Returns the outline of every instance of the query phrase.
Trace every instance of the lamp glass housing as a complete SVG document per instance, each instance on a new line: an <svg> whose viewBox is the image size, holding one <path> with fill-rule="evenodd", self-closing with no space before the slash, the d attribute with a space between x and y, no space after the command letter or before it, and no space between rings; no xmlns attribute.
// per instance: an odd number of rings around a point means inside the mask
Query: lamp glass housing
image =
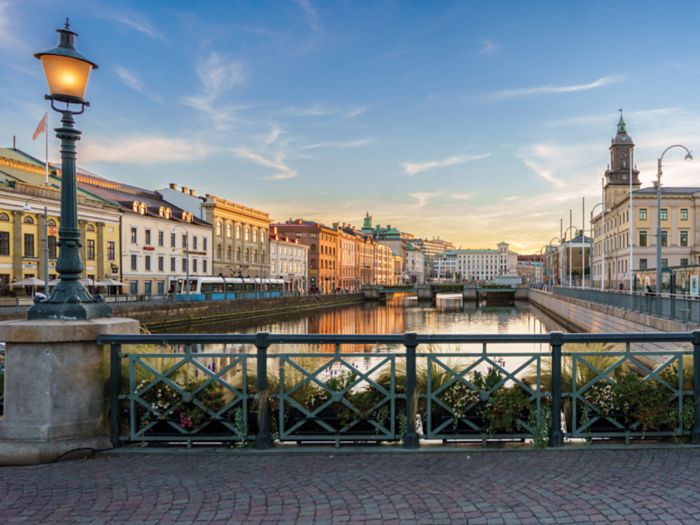
<svg viewBox="0 0 700 525"><path fill-rule="evenodd" d="M44 54L40 57L42 63L51 96L57 100L68 99L75 99L84 101L90 74L93 67L91 63L75 58L51 54Z"/></svg>

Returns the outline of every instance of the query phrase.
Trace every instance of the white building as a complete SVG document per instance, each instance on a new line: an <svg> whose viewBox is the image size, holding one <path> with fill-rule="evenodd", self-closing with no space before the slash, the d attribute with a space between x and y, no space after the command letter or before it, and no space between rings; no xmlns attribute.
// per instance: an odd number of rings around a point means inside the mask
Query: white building
<svg viewBox="0 0 700 525"><path fill-rule="evenodd" d="M78 172L78 182L80 187L118 205L122 212L121 225L121 262L123 291L132 295L160 295L168 292L171 280L179 280L184 284L187 274L191 277L211 275L212 267L211 249L212 241L212 230L211 225L197 218L191 213L178 208L167 202L156 192L112 181L84 172Z"/></svg>
<svg viewBox="0 0 700 525"><path fill-rule="evenodd" d="M517 253L508 250L509 245L504 242L498 243L498 249L461 249L448 251L436 256L434 262L434 272L439 279L451 279L456 281L477 282L490 281L497 277L506 275L513 276L517 275Z"/></svg>
<svg viewBox="0 0 700 525"><path fill-rule="evenodd" d="M422 251L415 248L409 244L406 249L406 255L404 273L409 284L424 284L426 279L425 270L425 256Z"/></svg>
<svg viewBox="0 0 700 525"><path fill-rule="evenodd" d="M293 291L305 295L308 291L308 253L309 247L298 242L298 239L291 239L279 234L276 227L273 227L270 232L270 278L282 278L285 282L285 291Z"/></svg>

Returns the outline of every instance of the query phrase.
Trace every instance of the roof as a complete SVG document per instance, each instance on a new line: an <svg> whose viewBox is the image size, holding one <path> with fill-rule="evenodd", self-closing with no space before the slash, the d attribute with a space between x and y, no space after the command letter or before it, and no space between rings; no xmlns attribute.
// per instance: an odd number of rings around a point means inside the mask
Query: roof
<svg viewBox="0 0 700 525"><path fill-rule="evenodd" d="M444 256L455 256L464 253L483 253L496 254L500 253L499 250L491 249L459 249L455 250L450 250L443 252L437 255Z"/></svg>
<svg viewBox="0 0 700 525"><path fill-rule="evenodd" d="M135 213L132 207L134 200L147 205L145 216L162 218L159 212L161 207L169 208L173 211L170 220L183 223L182 216L183 210L164 200L158 192L144 189L103 178L82 169L78 169L77 180L79 187L93 193L102 198L117 204L126 213ZM193 216L192 224L210 226L207 222Z"/></svg>
<svg viewBox="0 0 700 525"><path fill-rule="evenodd" d="M14 148L0 148L0 156L14 160L20 162L28 163L43 168L45 163L21 150Z"/></svg>
<svg viewBox="0 0 700 525"><path fill-rule="evenodd" d="M661 194L679 194L687 195L696 193L700 193L700 187L669 187L661 186ZM657 188L653 187L648 187L637 190L632 193L635 195L657 195Z"/></svg>

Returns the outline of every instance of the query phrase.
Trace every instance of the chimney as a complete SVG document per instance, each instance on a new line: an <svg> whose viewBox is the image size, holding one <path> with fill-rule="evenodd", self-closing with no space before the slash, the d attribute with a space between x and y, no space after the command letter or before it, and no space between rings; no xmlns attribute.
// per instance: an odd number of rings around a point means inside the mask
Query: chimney
<svg viewBox="0 0 700 525"><path fill-rule="evenodd" d="M16 149L16 137L17 136L13 135L13 149Z"/></svg>
<svg viewBox="0 0 700 525"><path fill-rule="evenodd" d="M184 192L186 195L189 191L189 188L185 186L182 186L181 190L183 194Z"/></svg>
<svg viewBox="0 0 700 525"><path fill-rule="evenodd" d="M170 183L169 186L169 188L173 190L177 190L177 184L175 183Z"/></svg>

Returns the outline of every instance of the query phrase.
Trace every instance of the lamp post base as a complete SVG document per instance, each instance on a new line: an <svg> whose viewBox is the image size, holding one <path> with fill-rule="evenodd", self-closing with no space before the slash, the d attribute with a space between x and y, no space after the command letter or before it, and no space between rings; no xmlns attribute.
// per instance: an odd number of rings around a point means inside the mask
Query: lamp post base
<svg viewBox="0 0 700 525"><path fill-rule="evenodd" d="M35 300L35 304L29 308L27 318L31 320L44 319L79 320L111 317L111 308L100 295L92 296L78 280L68 280L62 279L54 289L49 297L44 300Z"/></svg>

